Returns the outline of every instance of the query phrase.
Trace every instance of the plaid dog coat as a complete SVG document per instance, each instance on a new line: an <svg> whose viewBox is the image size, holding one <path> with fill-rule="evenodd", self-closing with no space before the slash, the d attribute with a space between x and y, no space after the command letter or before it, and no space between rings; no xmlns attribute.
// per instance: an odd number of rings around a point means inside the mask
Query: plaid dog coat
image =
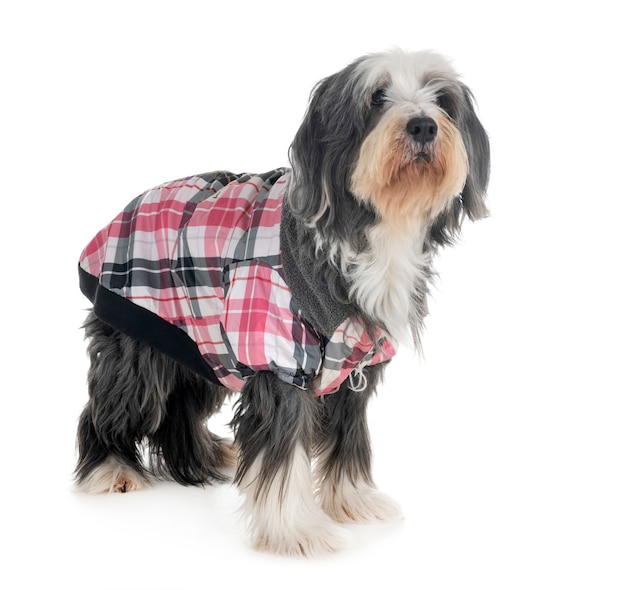
<svg viewBox="0 0 626 590"><path fill-rule="evenodd" d="M114 328L149 344L207 378L239 392L246 378L258 371L273 371L280 379L320 395L335 392L348 377L354 389L360 388L354 381L364 366L388 360L395 352L391 343L379 331L372 340L359 316L349 317L324 335L304 317L285 280L281 250L281 225L284 197L289 177L289 169L278 169L262 175L235 175L224 171L189 177L153 188L135 199L85 247L79 262L80 287L92 302L95 315Z"/></svg>

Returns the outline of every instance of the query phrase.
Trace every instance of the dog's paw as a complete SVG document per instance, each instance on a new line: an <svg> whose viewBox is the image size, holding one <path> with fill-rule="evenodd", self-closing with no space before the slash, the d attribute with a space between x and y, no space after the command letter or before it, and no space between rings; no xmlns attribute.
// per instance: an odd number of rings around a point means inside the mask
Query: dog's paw
<svg viewBox="0 0 626 590"><path fill-rule="evenodd" d="M357 523L392 522L401 519L403 515L400 506L391 498L374 487L366 483L356 484L344 481L341 485L323 485L318 492L319 501L325 513L336 521L343 523Z"/></svg>
<svg viewBox="0 0 626 590"><path fill-rule="evenodd" d="M286 556L305 557L320 557L346 548L350 543L351 538L349 532L337 525L323 514L325 521L304 527L291 529L287 528L258 531L253 536L253 547L260 551L273 553Z"/></svg>
<svg viewBox="0 0 626 590"><path fill-rule="evenodd" d="M246 518L253 546L256 550L288 556L317 557L340 550L350 544L350 533L330 518L315 501L311 492L302 494L282 493L277 489L268 494L256 497L249 487L245 492L245 500L242 510Z"/></svg>
<svg viewBox="0 0 626 590"><path fill-rule="evenodd" d="M241 509L247 524L254 548L260 551L275 553L280 555L313 557L335 552L347 546L350 541L350 534L324 513L314 498L309 458L300 444L294 452L293 463L283 466L268 482L262 482L263 457L258 458L246 472L239 485L244 500Z"/></svg>
<svg viewBox="0 0 626 590"><path fill-rule="evenodd" d="M115 459L110 457L106 461L96 468L86 477L76 484L79 491L91 494L110 493L125 493L145 489L149 487L149 482L145 477L130 467L121 463Z"/></svg>

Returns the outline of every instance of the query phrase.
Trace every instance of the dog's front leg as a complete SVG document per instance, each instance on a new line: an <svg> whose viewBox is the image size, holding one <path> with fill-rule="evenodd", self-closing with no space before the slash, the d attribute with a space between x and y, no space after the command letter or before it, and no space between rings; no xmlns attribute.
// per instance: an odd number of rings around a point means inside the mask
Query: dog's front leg
<svg viewBox="0 0 626 590"><path fill-rule="evenodd" d="M311 452L320 405L311 392L301 390L278 379L273 373L261 372L249 378L244 387L233 421L235 436L240 452L240 461L235 480L244 498L243 509L255 548L281 554L310 556L337 550L347 543L346 533L324 513L315 500L311 470Z"/></svg>
<svg viewBox="0 0 626 590"><path fill-rule="evenodd" d="M364 369L363 374L366 380L364 391L356 391L350 388L349 382L345 382L338 392L325 396L322 400L322 414L317 447L316 478L318 482L318 494L320 503L325 512L335 520L346 523L355 522L360 523L398 520L401 516L401 510L398 504L375 487L372 476L371 467L372 456L370 438L366 417L367 404L381 377L385 365L375 365Z"/></svg>

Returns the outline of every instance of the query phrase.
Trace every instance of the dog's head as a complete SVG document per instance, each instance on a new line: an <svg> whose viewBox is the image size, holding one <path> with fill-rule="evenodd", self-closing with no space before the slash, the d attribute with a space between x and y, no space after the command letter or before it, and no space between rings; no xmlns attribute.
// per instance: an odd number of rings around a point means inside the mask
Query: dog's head
<svg viewBox="0 0 626 590"><path fill-rule="evenodd" d="M403 231L407 223L419 222L427 231L427 242L433 244L450 242L459 229L464 215L475 221L488 213L484 200L489 174L489 142L485 131L476 115L471 92L444 58L432 52L407 53L397 51L360 58L340 72L321 81L313 91L308 111L289 151L293 174L289 197L290 206L305 222L316 225L319 231L349 240L352 230L381 220Z"/></svg>

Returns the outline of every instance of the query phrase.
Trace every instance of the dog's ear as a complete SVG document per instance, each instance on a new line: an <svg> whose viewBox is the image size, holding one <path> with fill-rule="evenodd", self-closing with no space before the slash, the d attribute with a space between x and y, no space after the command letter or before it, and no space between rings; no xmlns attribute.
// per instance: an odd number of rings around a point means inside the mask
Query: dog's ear
<svg viewBox="0 0 626 590"><path fill-rule="evenodd" d="M350 177L352 166L363 137L367 110L364 105L363 91L359 86L355 71L358 61L343 70L323 80L313 89L308 109L288 152L293 173L288 194L289 204L295 215L308 223L315 223L322 229L342 233L351 225L345 215L358 215L364 207L353 198L350 192Z"/></svg>
<svg viewBox="0 0 626 590"><path fill-rule="evenodd" d="M468 173L464 187L459 198L455 199L449 209L445 211L435 220L430 229L428 242L432 245L453 243L460 230L464 218L468 217L472 221L487 217L489 213L485 200L490 171L490 148L488 136L476 113L473 96L469 88L461 84L458 106L453 118L463 140L468 159Z"/></svg>
<svg viewBox="0 0 626 590"><path fill-rule="evenodd" d="M469 170L465 186L462 192L462 202L464 211L472 221L486 217L489 213L485 201L486 193L490 172L490 147L487 133L476 115L473 96L470 90L464 85L463 90L465 107L461 109L458 125L465 145L468 158Z"/></svg>
<svg viewBox="0 0 626 590"><path fill-rule="evenodd" d="M292 169L292 178L288 195L290 206L294 213L308 222L318 220L324 213L328 207L327 199L322 188L321 176L324 165L324 148L321 106L322 98L329 84L329 79L325 79L313 89L308 109L292 143L289 149L289 158Z"/></svg>

